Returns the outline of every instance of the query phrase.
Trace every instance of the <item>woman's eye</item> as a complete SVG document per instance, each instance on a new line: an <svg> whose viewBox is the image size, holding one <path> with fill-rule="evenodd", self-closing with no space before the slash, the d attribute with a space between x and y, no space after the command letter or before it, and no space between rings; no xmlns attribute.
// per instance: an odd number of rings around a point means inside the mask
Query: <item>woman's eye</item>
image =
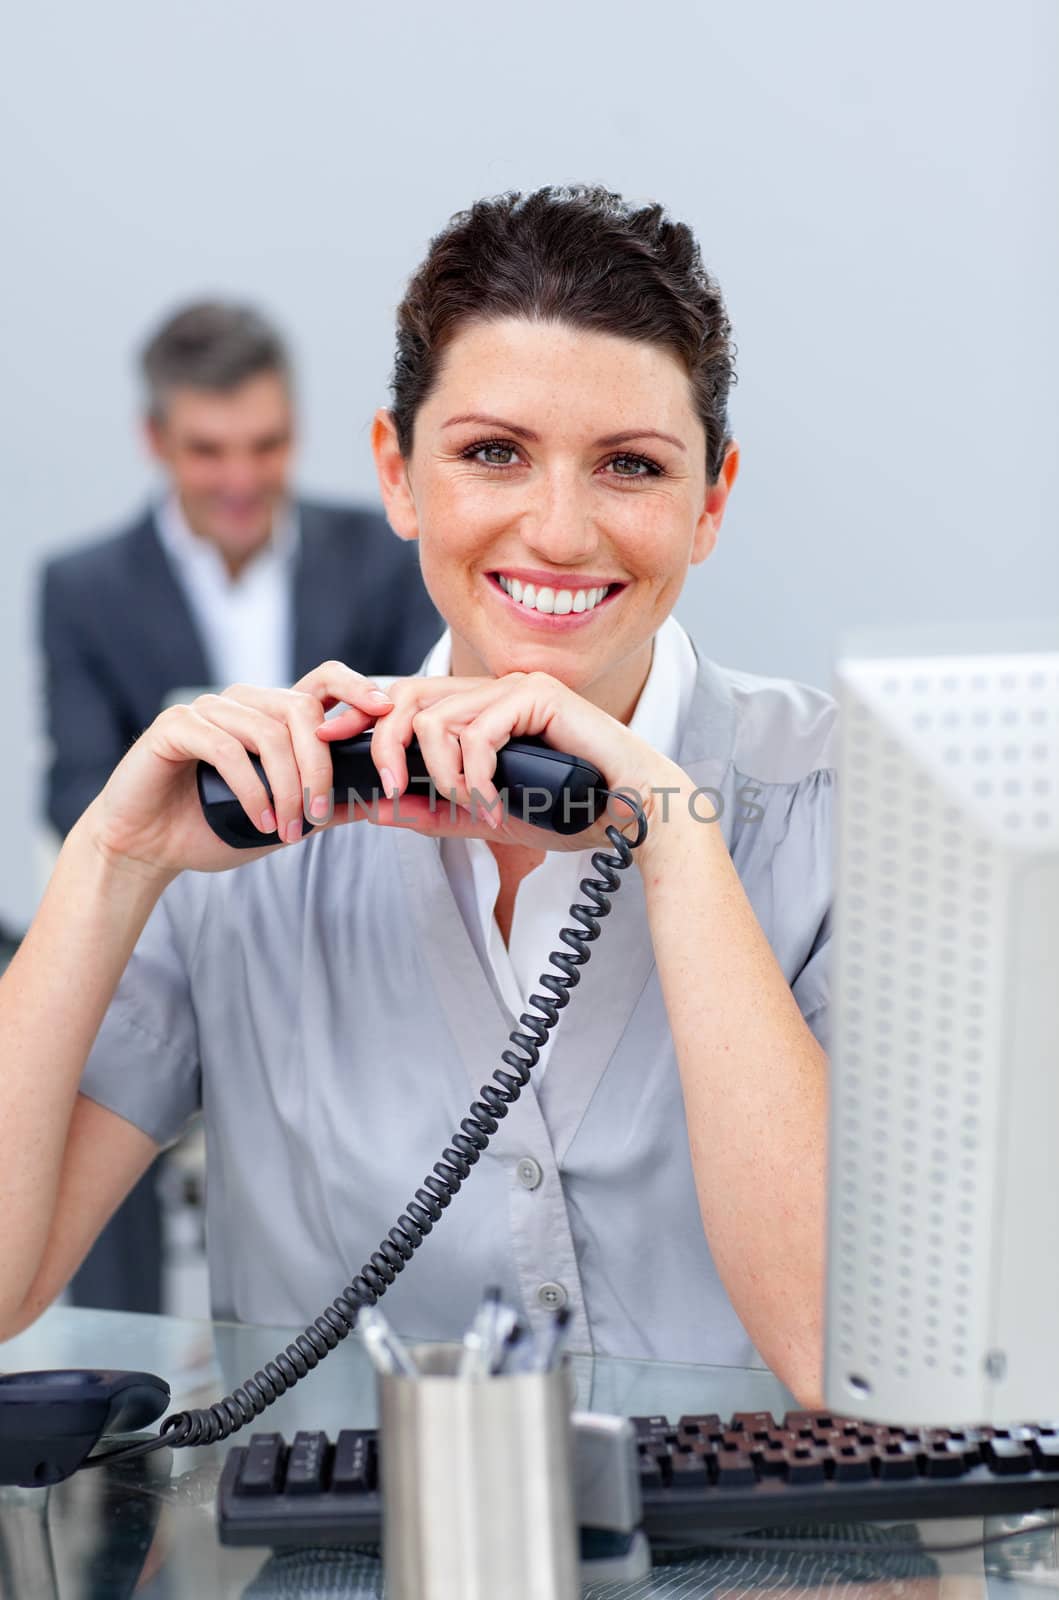
<svg viewBox="0 0 1059 1600"><path fill-rule="evenodd" d="M660 469L646 458L636 455L624 454L611 458L609 465L616 471L616 475L628 478L644 477L657 475Z"/></svg>
<svg viewBox="0 0 1059 1600"><path fill-rule="evenodd" d="M500 442L491 442L485 444L474 446L469 453L470 458L488 466L508 466L511 462L511 458L516 454L514 446Z"/></svg>

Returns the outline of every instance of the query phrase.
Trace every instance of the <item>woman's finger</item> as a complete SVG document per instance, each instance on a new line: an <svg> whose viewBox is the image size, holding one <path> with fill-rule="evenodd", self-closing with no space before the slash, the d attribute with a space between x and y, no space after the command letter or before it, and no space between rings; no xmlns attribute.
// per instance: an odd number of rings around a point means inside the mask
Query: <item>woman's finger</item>
<svg viewBox="0 0 1059 1600"><path fill-rule="evenodd" d="M288 727L298 767L303 781L302 798L303 814L318 822L329 816L333 805L333 768L331 754L315 734L325 719L322 700L305 691L268 689L247 685L234 685L222 698L260 711ZM389 703L381 709L391 709Z"/></svg>
<svg viewBox="0 0 1059 1600"><path fill-rule="evenodd" d="M301 837L303 829L303 783L288 724L258 709L222 695L198 696L192 708L210 722L237 738L249 750L256 752L260 757L272 798L271 804L251 817L260 828L269 808L274 815L276 828L282 841L290 843Z"/></svg>
<svg viewBox="0 0 1059 1600"><path fill-rule="evenodd" d="M373 761L387 793L404 794L408 784L406 750L414 735L413 718L424 708L463 693L487 690L497 681L492 679L465 679L446 677L424 678L398 679L393 685L394 711L383 721L377 722L373 732L371 750Z"/></svg>
<svg viewBox="0 0 1059 1600"><path fill-rule="evenodd" d="M471 800L472 817L480 815L495 827L502 820L504 801L497 791L494 781L499 746L494 744L477 720L472 720L459 735L464 778ZM506 738L500 741L501 745L507 742Z"/></svg>
<svg viewBox="0 0 1059 1600"><path fill-rule="evenodd" d="M350 737L365 730L377 718L389 712L394 704L392 695L378 685L373 679L365 677L339 661L330 660L313 669L292 686L295 691L310 695L319 701L325 711L338 704L344 704L348 709L332 722L320 724L320 734L327 738ZM334 728L334 723L342 723L341 732Z"/></svg>
<svg viewBox="0 0 1059 1600"><path fill-rule="evenodd" d="M305 692L292 690L287 692L285 707L287 724L302 783L302 812L314 822L325 820L331 813L334 802L333 762L330 749L315 736L324 719L323 705L319 699Z"/></svg>
<svg viewBox="0 0 1059 1600"><path fill-rule="evenodd" d="M148 735L158 754L165 760L202 760L213 766L228 785L248 816L263 834L274 831L269 794L251 762L246 745L239 737L205 716L191 704L172 706L158 716Z"/></svg>

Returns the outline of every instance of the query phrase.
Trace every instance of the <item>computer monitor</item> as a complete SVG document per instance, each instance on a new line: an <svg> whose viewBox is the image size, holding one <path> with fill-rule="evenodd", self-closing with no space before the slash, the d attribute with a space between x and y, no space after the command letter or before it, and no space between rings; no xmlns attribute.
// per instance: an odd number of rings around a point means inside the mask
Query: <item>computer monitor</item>
<svg viewBox="0 0 1059 1600"><path fill-rule="evenodd" d="M825 1395L834 1411L867 1419L925 1424L1004 1423L1059 1417L1059 627L1059 623L1018 627L859 633L842 641L836 666L839 732Z"/></svg>

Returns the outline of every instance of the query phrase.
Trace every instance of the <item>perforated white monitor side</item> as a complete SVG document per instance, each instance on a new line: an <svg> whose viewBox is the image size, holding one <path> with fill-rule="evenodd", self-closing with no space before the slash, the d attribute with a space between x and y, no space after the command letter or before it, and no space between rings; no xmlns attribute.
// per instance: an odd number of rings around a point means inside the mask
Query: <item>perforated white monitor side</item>
<svg viewBox="0 0 1059 1600"><path fill-rule="evenodd" d="M895 1421L950 1423L1025 1420L1059 1414L1059 629L1056 649L845 656L835 671L840 718L829 1208L826 1394L835 1411Z"/></svg>

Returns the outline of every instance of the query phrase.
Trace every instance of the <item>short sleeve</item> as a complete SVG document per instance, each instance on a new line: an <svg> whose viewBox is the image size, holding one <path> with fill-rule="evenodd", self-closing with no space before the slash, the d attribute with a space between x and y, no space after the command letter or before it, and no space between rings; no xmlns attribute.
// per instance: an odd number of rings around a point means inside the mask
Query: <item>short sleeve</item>
<svg viewBox="0 0 1059 1600"><path fill-rule="evenodd" d="M201 1105L201 1073L198 1034L186 959L199 921L191 875L183 875L166 888L145 925L102 1022L84 1068L79 1086L82 1093L142 1129L159 1147L174 1143Z"/></svg>
<svg viewBox="0 0 1059 1600"><path fill-rule="evenodd" d="M831 1040L831 998L832 910L828 907L807 961L791 985L792 991L806 1024L824 1050L829 1053Z"/></svg>
<svg viewBox="0 0 1059 1600"><path fill-rule="evenodd" d="M837 775L834 768L818 768L801 783L788 809L788 826L784 844L786 857L782 882L786 907L782 915L788 930L789 945L798 954L787 970L794 973L790 988L807 1025L825 1052L831 1049L831 983L834 894L834 827Z"/></svg>

